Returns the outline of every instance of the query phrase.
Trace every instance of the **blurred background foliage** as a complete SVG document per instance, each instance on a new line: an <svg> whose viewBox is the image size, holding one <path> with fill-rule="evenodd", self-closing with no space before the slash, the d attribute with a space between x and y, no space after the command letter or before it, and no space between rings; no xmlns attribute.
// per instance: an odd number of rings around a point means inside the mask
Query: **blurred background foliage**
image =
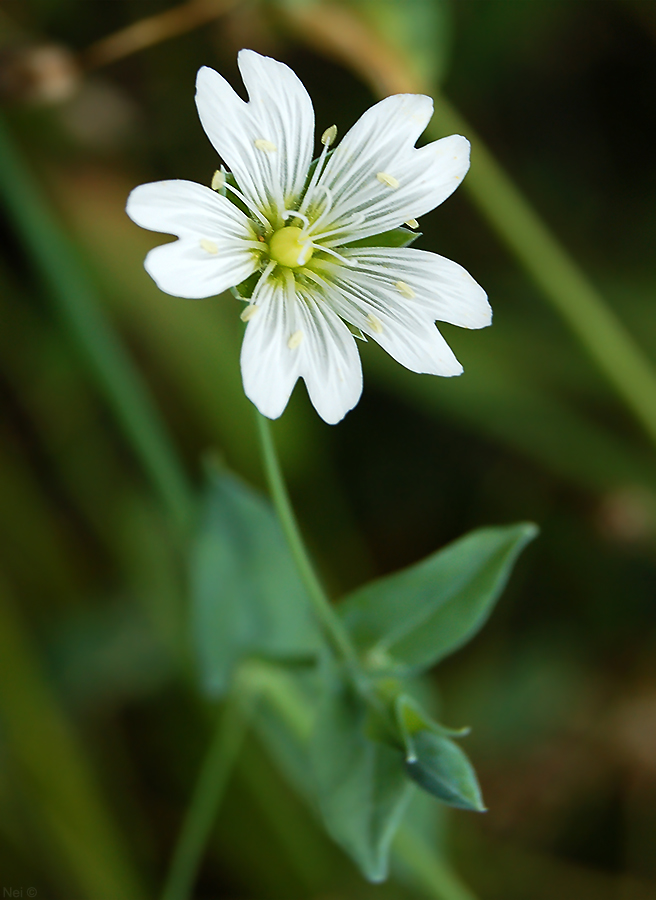
<svg viewBox="0 0 656 900"><path fill-rule="evenodd" d="M656 898L656 459L653 446L541 293L460 191L422 222L420 246L459 261L486 287L495 313L494 328L473 334L443 326L466 371L457 381L408 374L371 344L362 346L366 387L360 405L336 428L320 422L300 385L275 432L306 536L334 595L412 562L473 527L529 519L543 530L521 561L505 596L483 633L438 670L446 722L474 727L465 745L481 777L488 815L451 814L448 843L456 865L482 900ZM151 896L165 869L214 714L199 697L189 640L184 553L178 531L149 483L62 308L39 276L33 254L4 210L0 251L0 569L0 886L35 886L39 898L85 897L58 849L58 809L102 837L117 875L106 896L116 898L136 878L132 896ZM209 182L217 159L197 120L193 99L194 74L202 63L216 67L240 89L235 52L244 45L284 60L298 73L314 100L319 131L336 122L341 135L374 99L367 84L289 27L299 0L280 5L188 3L167 19L168 38L112 61L104 37L174 7L169 0L4 0L0 6L0 86L8 126L111 322L145 381L182 455L191 481L200 484L203 456L214 451L251 483L263 486L252 411L242 392L238 363L241 328L232 297L187 302L159 293L141 267L146 250L161 239L138 229L123 214L126 195L138 183L169 177ZM656 225L656 5L642 0L343 0L342 7L416 49L418 74L441 84L652 359L656 359L654 232ZM251 737L242 753L198 883L197 896L281 900L414 897L402 879L377 888L363 884Z"/></svg>

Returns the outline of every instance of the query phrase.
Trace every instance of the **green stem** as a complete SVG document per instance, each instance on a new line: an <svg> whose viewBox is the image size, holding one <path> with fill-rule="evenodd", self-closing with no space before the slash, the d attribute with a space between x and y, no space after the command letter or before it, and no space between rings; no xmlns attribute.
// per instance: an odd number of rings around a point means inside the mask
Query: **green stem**
<svg viewBox="0 0 656 900"><path fill-rule="evenodd" d="M580 268L549 230L468 123L442 95L435 94L435 117L427 132L434 138L453 132L465 134L472 140L472 167L463 183L477 207L560 314L651 437L656 443L656 374L651 362Z"/></svg>
<svg viewBox="0 0 656 900"><path fill-rule="evenodd" d="M338 655L347 665L352 675L358 680L359 666L356 655L347 633L335 612L317 576L304 544L289 497L273 440L269 420L257 412L258 427L265 469L272 499L277 511L288 544L317 616L331 644Z"/></svg>
<svg viewBox="0 0 656 900"><path fill-rule="evenodd" d="M185 473L146 387L112 328L101 311L101 304L78 259L72 243L62 231L42 195L36 180L23 161L4 120L0 116L0 192L18 233L49 292L55 310L79 346L94 377L144 468L176 523L184 529L191 519L193 495Z"/></svg>
<svg viewBox="0 0 656 900"><path fill-rule="evenodd" d="M235 697L227 701L220 716L218 725L200 771L188 809L186 813L161 897L164 900L186 900L191 895L199 866L232 770L238 757L244 738L252 705L255 699L253 694L246 694L247 708L239 708L236 688Z"/></svg>
<svg viewBox="0 0 656 900"><path fill-rule="evenodd" d="M429 846L417 835L405 826L401 826L395 838L393 847L396 854L413 873L418 882L425 890L428 895L436 900L476 900L475 895L462 883L457 875L445 861L437 856Z"/></svg>

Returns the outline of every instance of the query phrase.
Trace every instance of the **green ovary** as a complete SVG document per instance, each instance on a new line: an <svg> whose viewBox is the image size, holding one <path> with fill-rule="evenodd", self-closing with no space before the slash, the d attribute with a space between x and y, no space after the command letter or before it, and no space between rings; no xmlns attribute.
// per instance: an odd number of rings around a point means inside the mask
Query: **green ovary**
<svg viewBox="0 0 656 900"><path fill-rule="evenodd" d="M304 265L311 257L313 253L311 242L308 238L304 238L301 228L289 226L276 231L269 240L269 249L270 257L281 265L292 268Z"/></svg>

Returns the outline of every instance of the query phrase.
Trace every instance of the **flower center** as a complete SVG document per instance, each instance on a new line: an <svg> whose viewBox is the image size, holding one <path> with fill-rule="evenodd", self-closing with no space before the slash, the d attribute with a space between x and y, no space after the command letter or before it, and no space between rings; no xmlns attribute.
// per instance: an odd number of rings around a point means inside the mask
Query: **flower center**
<svg viewBox="0 0 656 900"><path fill-rule="evenodd" d="M310 238L304 235L302 229L292 226L287 226L275 232L269 240L269 249L270 257L281 265L292 268L305 265L313 254L313 246Z"/></svg>

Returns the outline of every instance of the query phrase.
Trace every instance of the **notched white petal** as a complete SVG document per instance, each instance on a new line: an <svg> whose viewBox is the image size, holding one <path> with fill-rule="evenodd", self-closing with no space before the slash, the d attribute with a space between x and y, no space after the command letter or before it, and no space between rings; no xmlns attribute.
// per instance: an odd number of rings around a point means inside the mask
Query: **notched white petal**
<svg viewBox="0 0 656 900"><path fill-rule="evenodd" d="M269 279L259 287L258 300L261 312L248 323L242 349L241 362L245 393L260 411L269 418L277 418L284 410L295 383L299 377L305 381L310 399L320 416L329 424L335 424L358 402L362 388L361 366L354 339L347 327L327 304L318 302L315 296L301 291L289 281L285 286Z"/></svg>
<svg viewBox="0 0 656 900"><path fill-rule="evenodd" d="M183 238L155 248L149 252L144 263L145 269L162 291L175 296L192 299L199 299L217 295L239 284L252 274L257 265L251 253L235 250L226 242L217 248L217 254L209 254L195 238Z"/></svg>
<svg viewBox="0 0 656 900"><path fill-rule="evenodd" d="M149 230L171 234L181 237L196 235L199 239L212 235L247 240L253 240L253 233L249 218L231 202L208 187L192 182L181 180L171 180L139 185L129 195L126 207L127 213L136 224Z"/></svg>
<svg viewBox="0 0 656 900"><path fill-rule="evenodd" d="M359 263L358 272L371 281L371 290L385 291L392 286L403 296L407 296L406 287L413 292L412 304L406 304L406 308L417 306L433 319L471 329L478 329L491 325L492 313L485 291L463 267L452 261L433 253L413 248L360 248L356 250L344 250L347 256L357 253Z"/></svg>
<svg viewBox="0 0 656 900"><path fill-rule="evenodd" d="M235 177L240 188L249 201L261 210L287 205L299 198L313 153L314 113L309 95L296 75L284 64L249 50L242 50L237 58L250 101L244 102L221 75L208 67L201 68L197 77L196 103L203 128L217 151Z"/></svg>
<svg viewBox="0 0 656 900"><path fill-rule="evenodd" d="M328 287L330 304L339 315L371 337L396 360L413 372L446 376L461 375L462 367L434 324L434 319L428 311L415 303L408 304L389 281L385 282L360 269L342 273L337 269L333 269L332 285Z"/></svg>

